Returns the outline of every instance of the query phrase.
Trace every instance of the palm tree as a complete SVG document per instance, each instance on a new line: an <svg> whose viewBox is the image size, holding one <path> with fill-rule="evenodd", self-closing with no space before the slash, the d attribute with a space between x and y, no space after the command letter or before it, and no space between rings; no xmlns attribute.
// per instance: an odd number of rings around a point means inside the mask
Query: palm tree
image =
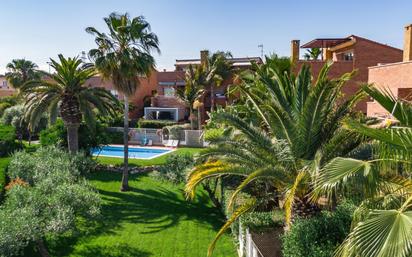
<svg viewBox="0 0 412 257"><path fill-rule="evenodd" d="M228 205L232 208L235 204L237 194L253 182L258 181L270 183L283 197L287 225L289 224L294 210L305 216L310 215L319 210L310 201L309 197L312 190L312 179L323 165L336 156L345 156L352 152L361 143L361 138L341 128L340 123L350 112L355 103L364 95L356 94L346 101L340 98L340 90L347 81L352 78L353 73L346 74L337 79L330 80L326 77L332 63L325 64L316 80L312 80L310 68L304 65L295 79L284 70L271 67L270 64L254 65L255 72L247 72L242 74L243 82L238 88L247 106L258 119L249 120L247 116L240 116L233 108L213 114L213 121L227 128L227 132L213 140L210 147L203 152L200 158L207 160L204 164L199 165L189 174L186 186L186 193L189 199L194 197L195 188L202 182L225 175L239 176L244 178L232 195ZM253 198L240 205L219 232L209 249L209 256L213 249L216 241L229 226L234 221L241 215L260 205L261 199Z"/></svg>
<svg viewBox="0 0 412 257"><path fill-rule="evenodd" d="M25 105L26 114L25 115L31 127L35 127L42 116L47 112L51 115L50 119L54 119L59 112L67 129L68 148L71 154L78 151L78 128L83 118L90 128L94 130L95 120L95 115L92 108L96 108L102 115L112 114L117 103L117 99L108 91L102 88L92 88L85 85L86 81L96 74L94 67L89 64L83 64L79 58L66 58L59 54L59 62L51 59L51 66L56 72L53 74L46 74L45 80L32 80L25 83L21 88L21 93L26 100Z"/></svg>
<svg viewBox="0 0 412 257"><path fill-rule="evenodd" d="M115 89L124 94L124 168L121 187L121 191L128 191L128 143L129 121L128 113L129 97L135 94L136 90L140 84L139 77L144 76L148 76L155 66L155 61L151 53L154 50L160 54L158 38L155 34L151 32L150 24L141 16L131 19L127 13L123 14L111 13L109 17L103 18L109 30L108 34L99 32L98 30L92 27L88 27L86 31L95 36L95 41L98 47L89 51L89 56L95 63L96 67L104 77L113 81Z"/></svg>
<svg viewBox="0 0 412 257"><path fill-rule="evenodd" d="M215 103L215 98L214 87L218 87L221 86L222 82L227 79L231 77L233 72L231 63L227 60L233 57L231 53L222 51L217 51L209 57L207 63L206 62L207 67L210 71L214 72L213 77L209 86L210 87L211 101L211 111L214 111Z"/></svg>
<svg viewBox="0 0 412 257"><path fill-rule="evenodd" d="M319 48L312 48L307 50L307 53L304 54L304 58L307 60L318 60L319 56L322 54L322 50Z"/></svg>
<svg viewBox="0 0 412 257"><path fill-rule="evenodd" d="M194 114L195 106L195 102L200 99L203 95L205 90L204 87L205 84L208 84L211 79L211 75L205 72L205 67L201 66L194 67L190 65L185 74L185 85L184 89L178 89L176 93L177 97L182 101L188 106L191 124L191 129L193 130L195 126L195 119ZM197 108L199 113L201 108Z"/></svg>
<svg viewBox="0 0 412 257"><path fill-rule="evenodd" d="M34 63L28 60L24 59L14 59L9 63L8 63L6 67L6 68L10 71L6 73L6 78L13 88L18 89L26 82L30 80L39 79L40 79L41 75L41 73L37 71L38 66Z"/></svg>
<svg viewBox="0 0 412 257"><path fill-rule="evenodd" d="M351 192L348 188L356 188L356 194L360 193L363 200L354 216L352 231L337 251L335 256L349 256L370 257L374 256L395 257L412 256L412 181L410 177L412 145L412 103L397 99L388 90L380 90L369 85L365 85L363 89L397 119L396 126L383 127L379 128L367 126L358 122L350 120L345 123L347 128L371 139L370 143L376 154L366 159L347 158L337 157L324 167L316 183L315 194L329 196L333 193L339 193L345 196Z"/></svg>

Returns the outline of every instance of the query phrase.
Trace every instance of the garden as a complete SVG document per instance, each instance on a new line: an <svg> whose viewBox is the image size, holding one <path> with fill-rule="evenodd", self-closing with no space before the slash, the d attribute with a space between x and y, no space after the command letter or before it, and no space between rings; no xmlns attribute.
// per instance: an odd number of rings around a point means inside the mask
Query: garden
<svg viewBox="0 0 412 257"><path fill-rule="evenodd" d="M342 95L341 90L354 75L355 71L332 79L328 75L333 63L326 63L316 78L309 66L303 66L295 74L289 58L273 55L245 70L234 69L227 60L231 53L220 51L212 55L205 65L191 66L185 71L185 87L176 94L187 105L190 124L129 120L129 99L140 85L136 77L149 73L154 67L153 51L159 51L158 39L144 18L112 13L105 21L109 33L102 33L92 26L85 30L95 38L96 48L89 51L90 64L79 58L67 58L62 55L50 60L54 73L39 71L34 63L23 59L11 61L7 78L18 91L17 95L0 99L0 256L234 256L238 254L249 257L251 251L262 256L307 257L346 256L373 257L403 257L412 255L412 199L411 182L412 105L372 85L362 85L357 93L351 96ZM129 158L130 130L136 124L141 128L166 129L172 138L186 128L203 129L208 148L193 148L179 147L174 151L152 159ZM206 89L216 87L228 77L237 77L230 90L238 99L227 106L212 105L205 125L199 117L202 97ZM356 104L366 97L372 98L392 114L392 119L379 120L355 111ZM104 88L87 87L87 80L99 73L111 80L124 97L122 102ZM113 144L124 144L124 158L93 156L91 150ZM114 133L108 129L121 123L123 131Z"/></svg>

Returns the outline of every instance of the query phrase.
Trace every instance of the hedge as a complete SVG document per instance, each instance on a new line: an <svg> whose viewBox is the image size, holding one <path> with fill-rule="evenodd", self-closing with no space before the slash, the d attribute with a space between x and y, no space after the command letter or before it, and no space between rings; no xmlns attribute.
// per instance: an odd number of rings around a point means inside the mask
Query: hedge
<svg viewBox="0 0 412 257"><path fill-rule="evenodd" d="M343 241L349 233L352 220L352 216L356 206L355 206L349 202L344 202L337 207L334 212L324 211L317 216L305 219L303 218L297 219L292 225L289 231L281 237L282 243L282 253L283 257L298 257L302 256L311 257L326 257L333 256L334 252Z"/></svg>
<svg viewBox="0 0 412 257"><path fill-rule="evenodd" d="M177 124L176 122L168 120L151 120L139 119L138 124L138 128L149 128L160 129L166 126L171 126Z"/></svg>
<svg viewBox="0 0 412 257"><path fill-rule="evenodd" d="M8 155L19 149L21 149L21 145L20 144L16 142L16 133L14 127L10 126L1 126L0 124L0 157L3 157Z"/></svg>
<svg viewBox="0 0 412 257"><path fill-rule="evenodd" d="M6 183L6 170L10 160L10 158L1 158L0 161L0 201L2 200L4 187Z"/></svg>

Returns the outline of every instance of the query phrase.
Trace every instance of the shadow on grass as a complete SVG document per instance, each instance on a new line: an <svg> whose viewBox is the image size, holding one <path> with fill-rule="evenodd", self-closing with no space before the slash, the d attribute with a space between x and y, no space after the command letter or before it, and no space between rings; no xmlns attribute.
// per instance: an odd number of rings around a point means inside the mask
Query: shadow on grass
<svg viewBox="0 0 412 257"><path fill-rule="evenodd" d="M216 231L222 224L222 217L220 212L210 205L208 197L205 192L199 192L195 201L191 202L187 201L183 198L183 190L176 191L172 191L162 187L154 189L143 189L131 187L128 193L114 191L98 190L102 198L105 202L102 212L104 219L104 229L106 233L110 232L111 228L115 228L119 225L118 222L135 223L145 224L145 231L140 232L144 234L149 233L155 233L168 228L178 225L180 220L194 220L200 224L210 224ZM110 176L105 176L103 180L108 180ZM116 180L120 177L116 175Z"/></svg>
<svg viewBox="0 0 412 257"><path fill-rule="evenodd" d="M99 256L112 257L148 257L152 255L151 253L144 251L142 251L130 245L122 244L118 245L114 246L116 247L94 246L86 246L86 248L76 252L77 256L88 257L95 257Z"/></svg>
<svg viewBox="0 0 412 257"><path fill-rule="evenodd" d="M105 185L98 185L99 193L103 201L101 217L96 220L86 221L82 219L79 222L79 231L76 231L72 234L49 241L49 247L56 256L66 256L71 254L79 239L83 237L98 237L101 235L113 235L119 232L119 227L134 224L143 224L136 233L142 235L156 233L173 227L178 225L180 221L193 221L199 225L204 224L210 226L217 231L223 223L223 216L217 209L212 206L206 193L202 191L198 192L196 198L193 202L186 201L183 196L183 190L156 182L148 182L153 184L144 184L146 181L135 182L148 175L130 175L130 185L138 186L141 184L142 188L133 187L127 192L119 192L117 186L120 186L120 182L121 174L117 174L105 172L98 172L90 175L89 179L97 183L105 182ZM116 251L109 251L110 249L115 250L118 246L105 248L104 246L89 246L85 244L79 250L78 246L76 252L76 256L80 250L79 256L143 256L150 256L150 253L142 252L138 249L128 249L130 245L119 246L123 248ZM114 190L114 184L107 186L109 182L115 182L116 186Z"/></svg>

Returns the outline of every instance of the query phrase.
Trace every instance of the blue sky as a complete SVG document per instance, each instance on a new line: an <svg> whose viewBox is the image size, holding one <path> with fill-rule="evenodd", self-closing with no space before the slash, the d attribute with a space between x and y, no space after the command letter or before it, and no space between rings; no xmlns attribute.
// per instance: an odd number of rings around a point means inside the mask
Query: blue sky
<svg viewBox="0 0 412 257"><path fill-rule="evenodd" d="M136 0L132 1L116 0L27 1L11 0L1 2L0 27L0 73L5 72L5 66L11 59L24 57L35 62L43 69L47 69L47 62L50 57L54 58L60 53L69 56L78 55L80 52L94 47L94 39L83 30L90 25L104 30L103 18L113 11L128 12L133 16L142 15L151 23L152 29L159 37L162 54L156 57L158 69L173 69L174 59L197 58L201 49L218 50L230 50L235 57L261 55L257 44L263 44L265 53L275 52L281 55L290 55L290 40L299 39L304 42L321 37L342 37L354 34L397 47L402 48L403 26L412 22L411 12L412 1L358 0L337 1L333 0L306 1L302 0L287 1L205 0Z"/></svg>

